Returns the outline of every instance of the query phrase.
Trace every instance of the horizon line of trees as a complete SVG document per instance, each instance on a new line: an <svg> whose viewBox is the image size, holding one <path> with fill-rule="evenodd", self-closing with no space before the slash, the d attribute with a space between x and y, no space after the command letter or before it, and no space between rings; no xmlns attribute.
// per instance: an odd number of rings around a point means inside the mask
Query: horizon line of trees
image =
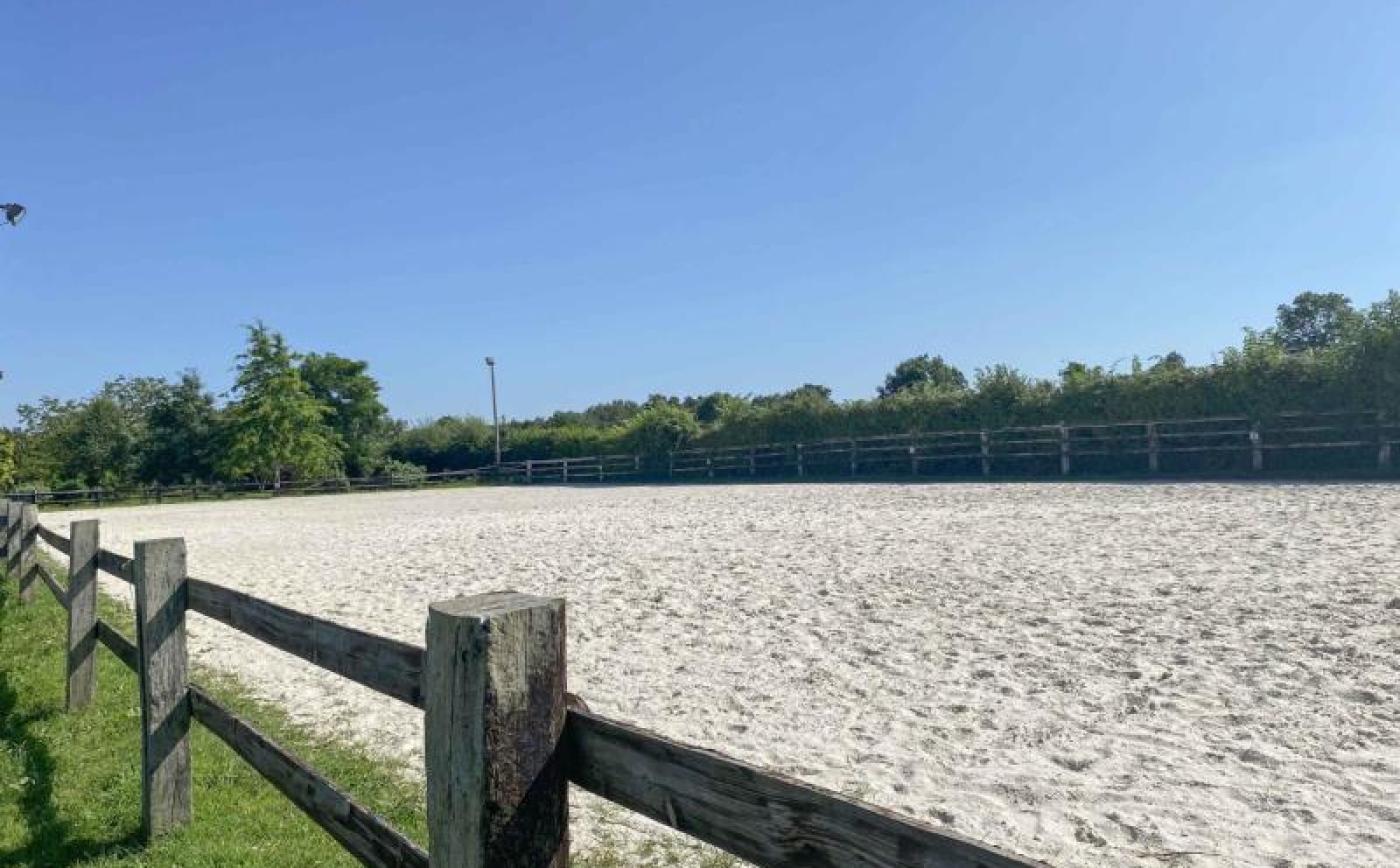
<svg viewBox="0 0 1400 868"><path fill-rule="evenodd" d="M1280 411L1383 410L1400 415L1400 292L1392 291L1377 303L1358 310L1344 294L1304 292L1277 308L1273 327L1246 330L1240 346L1227 348L1210 364L1192 366L1176 351L1132 363L1125 373L1078 361L1066 364L1056 379L1035 378L1002 363L976 369L970 377L935 353L915 356L898 363L869 399L833 401L831 388L813 383L768 396L722 392L683 397L654 394L642 402L620 399L540 418L503 422L505 459L570 457L626 451L659 461L676 448L809 440L960 428L1245 414L1257 417ZM260 322L247 327L247 344L237 359L235 384L220 402L192 370L173 379L118 377L81 400L46 398L19 407L20 426L0 433L0 486L56 489L250 480L273 487L292 479L333 476L406 475L487 465L494 459L494 430L484 418L450 416L412 424L391 418L367 362L328 353L295 353L280 334Z"/></svg>

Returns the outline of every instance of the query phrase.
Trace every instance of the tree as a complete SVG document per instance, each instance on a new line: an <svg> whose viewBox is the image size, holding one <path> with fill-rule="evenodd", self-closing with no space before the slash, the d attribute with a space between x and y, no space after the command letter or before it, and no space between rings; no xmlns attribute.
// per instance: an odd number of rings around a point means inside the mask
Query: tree
<svg viewBox="0 0 1400 868"><path fill-rule="evenodd" d="M987 427L997 427L1014 423L1019 414L1034 408L1053 394L1050 384L1035 379L1006 364L998 364L976 370L974 399L979 417Z"/></svg>
<svg viewBox="0 0 1400 868"><path fill-rule="evenodd" d="M964 391L967 387L967 379L959 369L945 362L941 356L925 354L901 361L886 378L878 393L880 397L887 398L903 390L916 387L944 391Z"/></svg>
<svg viewBox="0 0 1400 868"><path fill-rule="evenodd" d="M148 407L145 422L145 441L140 464L140 475L143 480L166 484L172 483L208 480L214 477L218 454L219 414L213 395L207 392L199 375L193 371L186 371L181 376L180 382L171 386Z"/></svg>
<svg viewBox="0 0 1400 868"><path fill-rule="evenodd" d="M260 322L248 327L247 347L239 357L238 374L232 392L234 400L228 409L227 439L223 460L224 470L233 476L250 476L262 483L278 487L285 474L308 476L333 473L340 465L340 452L336 434L325 422L332 409L316 399L295 365L297 357L289 350L283 337Z"/></svg>
<svg viewBox="0 0 1400 868"><path fill-rule="evenodd" d="M1294 353L1327 348L1339 342L1349 327L1357 323L1359 318L1348 297L1340 293L1301 292L1297 295L1291 304L1280 305L1277 310L1275 338L1286 351Z"/></svg>
<svg viewBox="0 0 1400 868"><path fill-rule="evenodd" d="M349 359L333 354L312 354L306 356L300 363L300 374L312 395L331 409L325 420L341 440L343 462L351 475L365 475L377 468L382 459L391 424L386 407L379 401L380 385L368 372L368 362Z"/></svg>
<svg viewBox="0 0 1400 868"><path fill-rule="evenodd" d="M15 457L15 439L8 431L0 430L0 490L8 490L15 484L17 467Z"/></svg>
<svg viewBox="0 0 1400 868"><path fill-rule="evenodd" d="M770 407L794 403L806 405L824 405L832 403L832 388L819 384L806 383L801 386L786 392L755 396L751 403L758 407Z"/></svg>
<svg viewBox="0 0 1400 868"><path fill-rule="evenodd" d="M105 389L92 398L79 401L66 401L44 396L36 405L22 404L18 409L25 441L22 474L28 482L58 487L116 486L132 481L138 454L137 419Z"/></svg>
<svg viewBox="0 0 1400 868"><path fill-rule="evenodd" d="M1189 366L1184 356L1176 351L1170 351L1164 355L1158 358L1148 370L1152 373L1177 373L1187 371Z"/></svg>
<svg viewBox="0 0 1400 868"><path fill-rule="evenodd" d="M657 403L649 406L633 417L627 425L627 442L634 451L653 462L684 446L700 433L700 425L687 409L667 403Z"/></svg>
<svg viewBox="0 0 1400 868"><path fill-rule="evenodd" d="M723 415L726 407L736 403L741 403L743 399L731 394L723 392L715 392L695 399L693 410L696 420L705 425L717 423Z"/></svg>

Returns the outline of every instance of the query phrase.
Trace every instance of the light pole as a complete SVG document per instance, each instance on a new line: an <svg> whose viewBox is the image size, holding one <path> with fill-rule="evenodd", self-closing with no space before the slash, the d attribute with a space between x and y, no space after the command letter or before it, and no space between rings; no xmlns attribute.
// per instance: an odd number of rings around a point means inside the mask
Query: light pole
<svg viewBox="0 0 1400 868"><path fill-rule="evenodd" d="M497 393L495 373L495 358L487 355L485 362L490 372L492 396L493 423L495 431L495 463L498 467L501 463L501 436L499 418L497 410Z"/></svg>
<svg viewBox="0 0 1400 868"><path fill-rule="evenodd" d="M3 220L11 226L18 226L24 217L27 211L25 206L15 203L5 203L0 205L0 212L3 212Z"/></svg>

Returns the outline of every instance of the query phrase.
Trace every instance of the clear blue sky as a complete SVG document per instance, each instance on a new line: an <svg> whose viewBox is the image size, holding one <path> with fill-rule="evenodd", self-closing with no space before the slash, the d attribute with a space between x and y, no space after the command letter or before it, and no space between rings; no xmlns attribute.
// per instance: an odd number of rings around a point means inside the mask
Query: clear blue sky
<svg viewBox="0 0 1400 868"><path fill-rule="evenodd" d="M245 323L263 317L299 348L369 358L398 417L490 412L482 355L500 358L504 413L517 417L648 392L775 391L809 381L832 385L840 397L868 396L897 359L931 350L968 369L1002 360L1048 376L1073 357L1100 364L1177 349L1201 363L1299 289L1339 289L1366 303L1400 283L1400 3L724 2L7 3L0 35L0 198L31 207L21 229L0 231L0 417L43 393L78 397L117 373L167 375L191 365L222 391Z"/></svg>

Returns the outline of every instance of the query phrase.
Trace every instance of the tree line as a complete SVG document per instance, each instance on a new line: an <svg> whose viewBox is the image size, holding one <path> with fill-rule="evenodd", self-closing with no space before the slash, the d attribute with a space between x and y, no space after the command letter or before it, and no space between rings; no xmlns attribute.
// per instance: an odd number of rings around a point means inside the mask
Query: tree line
<svg viewBox="0 0 1400 868"><path fill-rule="evenodd" d="M734 446L950 429L1236 415L1263 417L1278 411L1384 410L1400 416L1400 292L1359 310L1341 293L1304 292L1278 308L1272 327L1245 330L1242 341L1205 364L1191 365L1177 352L1132 361L1125 371L1072 361L1053 379L1036 378L1003 363L977 369L969 376L934 353L903 360L883 379L872 398L836 402L829 387L810 383L778 394L748 395L720 392L697 396L652 395L643 401L619 399L586 408L502 424L505 460L629 453L660 462L671 451L689 446ZM296 353L271 327L250 325L232 389L220 400L192 370L173 379L117 377L83 399L48 398L18 407L19 427L0 433L0 487L76 488L250 480L274 487L289 479L408 474L484 466L495 460L492 424L482 418L449 416L413 424L391 418L367 362L328 353Z"/></svg>

